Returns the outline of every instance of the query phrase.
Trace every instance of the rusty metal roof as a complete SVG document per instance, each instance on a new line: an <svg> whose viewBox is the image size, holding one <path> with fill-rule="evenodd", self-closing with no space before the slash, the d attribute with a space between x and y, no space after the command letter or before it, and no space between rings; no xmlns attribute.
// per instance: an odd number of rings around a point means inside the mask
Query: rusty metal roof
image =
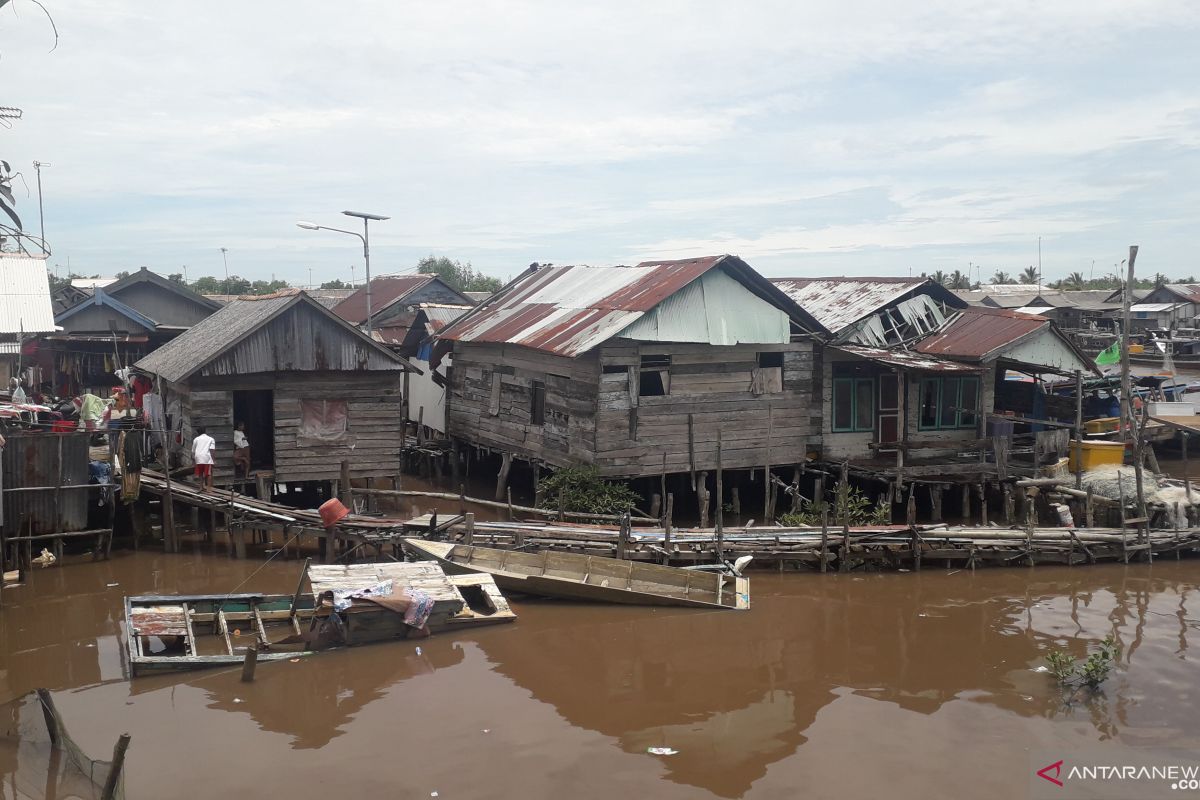
<svg viewBox="0 0 1200 800"><path fill-rule="evenodd" d="M960 315L939 332L924 339L917 344L916 349L919 353L954 358L981 360L1034 334L1052 325L1046 317L1009 310L986 307L973 306L962 311Z"/></svg>
<svg viewBox="0 0 1200 800"><path fill-rule="evenodd" d="M837 277L833 278L771 278L771 282L812 315L828 330L835 333L927 285L936 297L957 307L966 305L942 286L925 277Z"/></svg>
<svg viewBox="0 0 1200 800"><path fill-rule="evenodd" d="M900 369L925 372L969 373L973 374L982 371L981 367L963 364L907 350L890 350L848 344L832 346L828 349L835 353L839 352Z"/></svg>
<svg viewBox="0 0 1200 800"><path fill-rule="evenodd" d="M371 299L373 316L400 299L437 278L435 274L418 273L414 274L376 277L371 280ZM333 312L343 319L355 325L364 324L367 316L366 299L366 289L365 285L332 307Z"/></svg>
<svg viewBox="0 0 1200 800"><path fill-rule="evenodd" d="M439 338L454 341L516 344L568 357L577 356L613 337L668 298L719 265L758 297L785 311L796 324L809 331L824 332L819 322L736 256L722 255L691 259L643 262L635 266L554 266L528 270L494 296L444 328Z"/></svg>

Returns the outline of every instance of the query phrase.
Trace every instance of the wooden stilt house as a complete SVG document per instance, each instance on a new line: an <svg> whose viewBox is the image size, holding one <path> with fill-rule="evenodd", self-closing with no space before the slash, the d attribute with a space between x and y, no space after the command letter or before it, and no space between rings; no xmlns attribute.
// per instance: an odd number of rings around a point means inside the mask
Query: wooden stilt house
<svg viewBox="0 0 1200 800"><path fill-rule="evenodd" d="M803 460L810 435L820 430L820 406L812 391L813 334L825 332L818 322L739 258L726 255L612 267L571 266L532 268L502 290L442 330L431 363L452 351L447 408L448 435L461 443L533 463L554 466L595 465L604 476L631 478L706 471L716 469L718 430L722 437L721 465L726 469L761 469L770 464L791 465Z"/></svg>
<svg viewBox="0 0 1200 800"><path fill-rule="evenodd" d="M349 460L351 478L395 476L404 439L404 372L417 369L386 347L374 341L303 292L294 290L260 297L245 297L234 301L137 363L137 368L156 377L164 387L168 422L186 452L197 426L204 425L217 442L216 483L233 479L232 440L235 423L245 421L254 469L269 473L276 482L327 481L338 478L341 460Z"/></svg>

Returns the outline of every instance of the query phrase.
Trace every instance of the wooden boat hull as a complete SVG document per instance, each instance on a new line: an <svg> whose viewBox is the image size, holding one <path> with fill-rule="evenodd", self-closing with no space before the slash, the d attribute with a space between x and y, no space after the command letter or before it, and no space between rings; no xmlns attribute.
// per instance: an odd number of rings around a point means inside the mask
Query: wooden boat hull
<svg viewBox="0 0 1200 800"><path fill-rule="evenodd" d="M327 605L320 610L312 592L289 595L262 595L258 594L147 596L126 597L125 605L127 649L132 676L242 664L251 643L258 649L257 661L275 661L305 657L321 651L301 643L280 641L298 637L316 616L323 618L333 613ZM431 633L515 622L516 616L491 576L478 574L445 576L457 601L450 612L431 615L428 626ZM398 614L376 606L358 605L336 615L347 646L404 639L409 631ZM178 652L150 652L150 641L155 638L181 645ZM223 647L225 652L202 652Z"/></svg>
<svg viewBox="0 0 1200 800"><path fill-rule="evenodd" d="M736 609L749 609L749 581L745 578L600 557L546 551L534 554L414 539L405 539L406 549L420 557L436 561L448 574L487 573L502 590L556 598L621 604Z"/></svg>

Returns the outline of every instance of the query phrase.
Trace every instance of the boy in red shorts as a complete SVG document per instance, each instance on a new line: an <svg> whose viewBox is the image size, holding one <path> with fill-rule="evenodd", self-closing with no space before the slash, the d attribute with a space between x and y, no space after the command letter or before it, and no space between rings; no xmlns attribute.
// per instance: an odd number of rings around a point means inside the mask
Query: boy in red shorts
<svg viewBox="0 0 1200 800"><path fill-rule="evenodd" d="M215 450L215 440L207 434L205 426L198 426L196 430L197 434L192 443L192 453L195 466L195 476L200 480L206 491L212 492L213 488L212 470L214 461L213 454Z"/></svg>

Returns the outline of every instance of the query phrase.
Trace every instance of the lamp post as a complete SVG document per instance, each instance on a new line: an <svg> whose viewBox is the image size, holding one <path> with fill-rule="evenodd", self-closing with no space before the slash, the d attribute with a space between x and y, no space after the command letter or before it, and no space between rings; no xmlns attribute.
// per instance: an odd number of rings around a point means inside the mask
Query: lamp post
<svg viewBox="0 0 1200 800"><path fill-rule="evenodd" d="M374 214L346 210L341 213L348 216L363 219L363 233L320 225L310 222L297 222L298 227L308 230L325 230L342 233L358 237L363 242L366 286L366 332L370 338L373 334L373 322L371 296L371 285L369 253L369 220L382 221L390 219L389 217Z"/></svg>
<svg viewBox="0 0 1200 800"><path fill-rule="evenodd" d="M227 260L227 255L228 249L225 247L219 247L221 253L222 253L225 272L225 277L227 284L229 280L229 274Z"/></svg>

